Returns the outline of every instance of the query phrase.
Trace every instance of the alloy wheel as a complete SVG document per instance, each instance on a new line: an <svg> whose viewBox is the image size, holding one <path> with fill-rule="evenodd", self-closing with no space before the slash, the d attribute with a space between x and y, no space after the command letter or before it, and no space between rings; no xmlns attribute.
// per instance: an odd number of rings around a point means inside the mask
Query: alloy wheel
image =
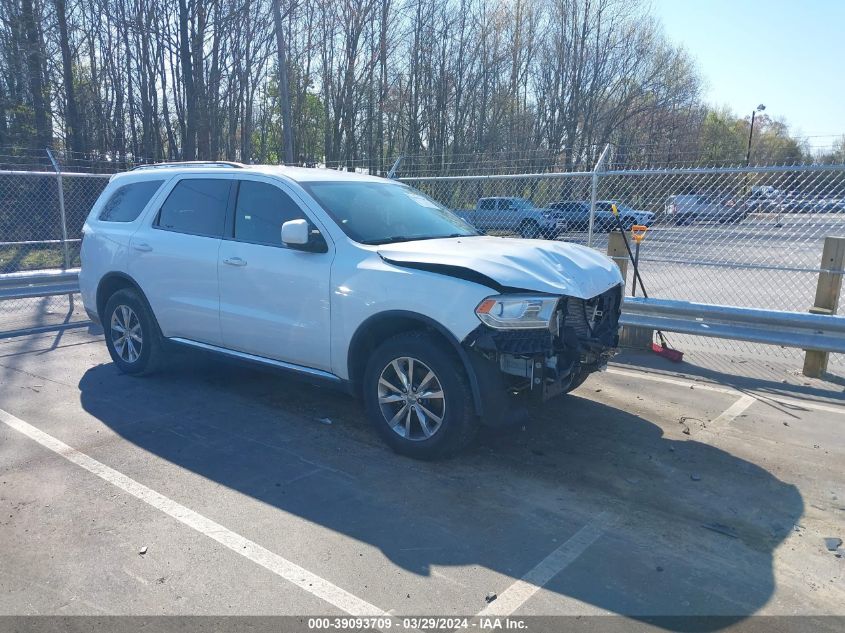
<svg viewBox="0 0 845 633"><path fill-rule="evenodd" d="M400 357L393 360L385 366L380 375L378 385L378 403L385 421L392 430L400 436L408 440L417 441L425 440L431 437L440 429L445 413L445 400L442 386L436 374L424 363L412 357Z"/></svg>
<svg viewBox="0 0 845 633"><path fill-rule="evenodd" d="M126 305L118 305L112 313L110 325L112 342L115 350L120 358L127 363L135 363L140 356L143 345L143 336L140 322L137 315L132 308Z"/></svg>

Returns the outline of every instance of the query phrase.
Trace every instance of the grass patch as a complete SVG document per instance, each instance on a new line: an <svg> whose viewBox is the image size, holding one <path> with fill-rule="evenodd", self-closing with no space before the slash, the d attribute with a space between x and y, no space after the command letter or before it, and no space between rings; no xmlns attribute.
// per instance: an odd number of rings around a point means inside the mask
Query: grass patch
<svg viewBox="0 0 845 633"><path fill-rule="evenodd" d="M42 246L32 245L12 246L0 247L0 273L7 273L23 271L56 268L62 268L64 263L63 252L61 245ZM71 267L80 267L79 250L79 243L69 244Z"/></svg>

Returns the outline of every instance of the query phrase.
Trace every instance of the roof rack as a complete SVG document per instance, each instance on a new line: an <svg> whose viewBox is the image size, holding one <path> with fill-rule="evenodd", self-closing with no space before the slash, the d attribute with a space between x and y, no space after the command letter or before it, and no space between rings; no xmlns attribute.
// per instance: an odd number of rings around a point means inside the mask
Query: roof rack
<svg viewBox="0 0 845 633"><path fill-rule="evenodd" d="M206 167L219 167L223 168L227 167L242 168L246 167L241 163L230 161L176 161L172 162L168 162L140 165L136 166L129 171L148 169L153 169L175 167L195 167L199 168Z"/></svg>

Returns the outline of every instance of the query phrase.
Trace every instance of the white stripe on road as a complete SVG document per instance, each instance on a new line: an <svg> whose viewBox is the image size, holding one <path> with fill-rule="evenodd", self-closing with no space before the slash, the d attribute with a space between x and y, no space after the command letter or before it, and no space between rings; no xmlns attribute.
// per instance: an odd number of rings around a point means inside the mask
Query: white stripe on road
<svg viewBox="0 0 845 633"><path fill-rule="evenodd" d="M749 395L743 395L726 410L710 422L708 429L716 430L728 426L736 417L740 415L756 402L755 398Z"/></svg>
<svg viewBox="0 0 845 633"><path fill-rule="evenodd" d="M522 577L510 586L475 617L498 616L507 616L512 614L546 584L573 562L606 531L612 522L610 513L603 512L596 516Z"/></svg>
<svg viewBox="0 0 845 633"><path fill-rule="evenodd" d="M214 540L231 550L352 616L387 616L382 610L271 551L149 488L125 475L105 465L5 411L0 408L0 421L55 453L175 519L181 523Z"/></svg>
<svg viewBox="0 0 845 633"><path fill-rule="evenodd" d="M733 395L737 393L736 389L718 386L710 384L672 378L661 375L621 369L615 367L611 367L606 370L608 374L640 379L680 386L688 388L692 386L698 389Z"/></svg>
<svg viewBox="0 0 845 633"><path fill-rule="evenodd" d="M646 380L689 388L691 387L702 390L733 395L738 395L744 393L737 389L693 381L670 378L662 375L649 374L637 371L630 371L614 367L606 369L608 374ZM845 414L845 406L837 406L786 397L775 394L747 394L764 404L778 404L800 409L809 409L841 414Z"/></svg>

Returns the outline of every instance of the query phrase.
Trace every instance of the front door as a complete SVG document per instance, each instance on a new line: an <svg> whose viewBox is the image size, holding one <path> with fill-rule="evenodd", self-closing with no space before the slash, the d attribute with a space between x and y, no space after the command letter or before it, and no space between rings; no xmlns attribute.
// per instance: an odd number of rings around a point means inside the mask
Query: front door
<svg viewBox="0 0 845 633"><path fill-rule="evenodd" d="M241 177L234 182L237 189L233 224L221 244L218 265L220 285L220 316L223 341L227 348L302 366L330 371L330 275L334 249L330 242L326 253L307 252L285 247L281 240L281 225L288 220L304 218L314 227L312 220L296 200L296 194L279 181L268 177Z"/></svg>

